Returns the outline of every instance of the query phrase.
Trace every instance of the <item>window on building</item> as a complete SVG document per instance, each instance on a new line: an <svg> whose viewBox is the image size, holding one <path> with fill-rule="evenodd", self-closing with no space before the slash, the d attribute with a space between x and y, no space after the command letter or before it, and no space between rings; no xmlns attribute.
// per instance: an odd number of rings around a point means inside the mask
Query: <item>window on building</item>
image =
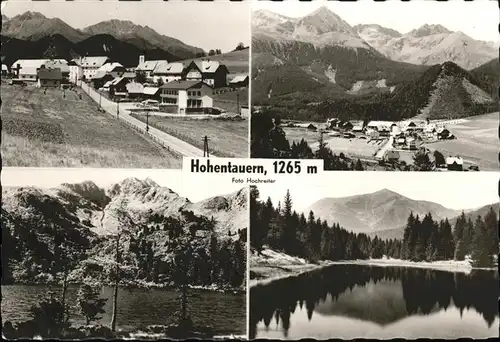
<svg viewBox="0 0 500 342"><path fill-rule="evenodd" d="M197 96L201 96L201 91L198 91L197 94Z"/></svg>

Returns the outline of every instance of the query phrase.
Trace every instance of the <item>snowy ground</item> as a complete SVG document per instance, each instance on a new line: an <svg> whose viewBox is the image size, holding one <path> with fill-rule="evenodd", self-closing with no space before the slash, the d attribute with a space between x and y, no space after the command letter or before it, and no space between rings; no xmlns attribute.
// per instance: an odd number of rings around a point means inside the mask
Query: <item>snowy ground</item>
<svg viewBox="0 0 500 342"><path fill-rule="evenodd" d="M464 273L469 274L474 269L480 269L472 267L471 260L468 256L464 261L449 260L430 262L416 262L405 260L384 257L380 259L334 261L322 261L317 264L312 264L303 259L265 248L262 252L260 256L253 250L250 259L250 266L251 278L248 283L250 287L271 282L275 280L297 275L330 265L343 264L369 265L385 267L413 267ZM492 268L481 268L487 270L495 270L498 268L494 267Z"/></svg>
<svg viewBox="0 0 500 342"><path fill-rule="evenodd" d="M264 248L259 256L253 249L250 259L250 270L251 276L249 282L249 288L258 284L263 284L271 282L275 280L298 275L307 272L332 264L334 263L330 262L322 261L317 264L308 263L305 259L288 255L284 253L275 251L267 248Z"/></svg>

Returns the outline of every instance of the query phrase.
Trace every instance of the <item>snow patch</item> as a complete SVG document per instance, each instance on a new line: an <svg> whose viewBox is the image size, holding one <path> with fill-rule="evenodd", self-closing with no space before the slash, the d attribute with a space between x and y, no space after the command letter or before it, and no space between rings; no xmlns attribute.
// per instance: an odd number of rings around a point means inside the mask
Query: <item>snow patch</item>
<svg viewBox="0 0 500 342"><path fill-rule="evenodd" d="M386 79L380 79L382 80L378 80L376 86L378 88L387 88Z"/></svg>
<svg viewBox="0 0 500 342"><path fill-rule="evenodd" d="M391 86L389 89L391 93L395 90L396 86Z"/></svg>
<svg viewBox="0 0 500 342"><path fill-rule="evenodd" d="M353 92L357 92L361 90L363 86L364 82L365 81L356 81L358 82L354 83L350 91Z"/></svg>
<svg viewBox="0 0 500 342"><path fill-rule="evenodd" d="M330 64L327 69L326 71L325 69L325 76L328 78L331 83L336 84L336 76L337 70L332 68L332 67Z"/></svg>

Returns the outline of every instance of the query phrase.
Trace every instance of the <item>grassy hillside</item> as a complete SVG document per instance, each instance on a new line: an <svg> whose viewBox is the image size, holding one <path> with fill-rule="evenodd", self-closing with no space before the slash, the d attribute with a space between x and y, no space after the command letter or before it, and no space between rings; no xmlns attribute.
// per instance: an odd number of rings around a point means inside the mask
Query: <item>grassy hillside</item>
<svg viewBox="0 0 500 342"><path fill-rule="evenodd" d="M218 55L183 60L183 61L188 63L195 60L207 59L211 60L218 61L223 64L225 64L228 69L230 74L237 74L242 73L249 74L249 63L250 57L249 52L249 48L246 49L225 53Z"/></svg>

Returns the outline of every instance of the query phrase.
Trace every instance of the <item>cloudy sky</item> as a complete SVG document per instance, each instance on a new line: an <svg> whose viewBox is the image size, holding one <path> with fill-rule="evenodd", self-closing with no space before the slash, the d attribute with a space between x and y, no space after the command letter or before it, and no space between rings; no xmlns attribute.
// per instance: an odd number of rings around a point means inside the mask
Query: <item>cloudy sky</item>
<svg viewBox="0 0 500 342"><path fill-rule="evenodd" d="M124 169L80 168L24 168L4 167L1 172L1 182L2 186L33 186L41 188L51 188L56 187L63 183L80 183L86 181L92 181L97 185L104 188L130 177L134 177L142 180L149 177L159 185L169 188L181 196L185 197L193 202L197 202L210 197L229 194L242 188L242 186L235 186L228 182L223 186L215 182L204 181L203 184L188 182L183 183L183 177L181 169Z"/></svg>
<svg viewBox="0 0 500 342"><path fill-rule="evenodd" d="M272 186L259 186L260 198L265 199L270 196L274 203L282 201L288 188L294 202L294 209L298 211L302 210L320 199L330 197L344 197L362 194L372 193L385 188L391 190L411 199L431 201L455 210L472 209L498 202L498 183L500 179L500 172L368 172L338 172L332 171L316 175L313 180L309 174L292 182L279 182Z"/></svg>
<svg viewBox="0 0 500 342"><path fill-rule="evenodd" d="M440 24L452 31L461 31L473 38L479 40L499 42L498 25L500 18L500 11L496 0L479 0L467 2L460 0L454 0L439 2L432 0L424 0L404 2L398 1L387 1L383 2L367 1L345 2L317 0L310 2L287 1L286 5L280 2L262 1L254 1L253 10L265 9L291 17L299 17L304 16L322 6L326 6L352 26L359 24L379 24L385 27L394 29L404 34L425 24Z"/></svg>
<svg viewBox="0 0 500 342"><path fill-rule="evenodd" d="M95 1L74 0L69 2L60 0L42 1L10 0L1 4L2 14L11 17L29 11L39 12L49 18L59 18L74 28L80 29L99 22L112 19L129 20L139 25L151 27L161 34L176 38L187 44L200 47L207 51L218 48L225 52L233 50L240 41L247 45L250 41L250 6L248 1L238 2L224 1L220 2L176 1L157 1L125 2L113 0Z"/></svg>

